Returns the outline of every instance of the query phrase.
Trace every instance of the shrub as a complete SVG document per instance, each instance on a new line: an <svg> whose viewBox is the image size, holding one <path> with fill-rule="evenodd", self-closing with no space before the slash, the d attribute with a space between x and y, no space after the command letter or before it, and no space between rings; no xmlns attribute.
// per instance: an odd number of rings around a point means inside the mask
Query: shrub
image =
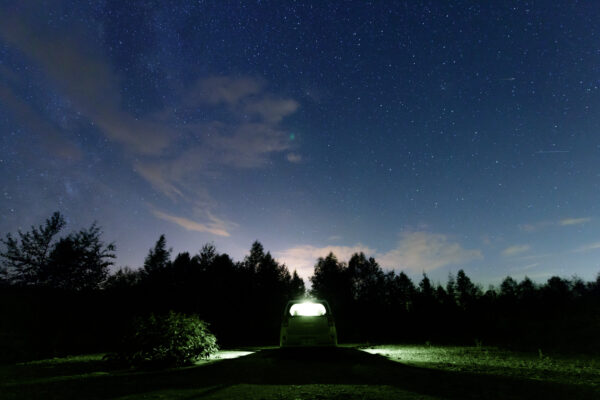
<svg viewBox="0 0 600 400"><path fill-rule="evenodd" d="M208 329L208 324L194 315L186 315L171 311L167 315L159 316L152 314L146 318L135 318L131 334L126 338L120 351L107 357L110 360L125 363L132 366L179 366L192 363L202 358L206 359L218 350L215 337Z"/></svg>

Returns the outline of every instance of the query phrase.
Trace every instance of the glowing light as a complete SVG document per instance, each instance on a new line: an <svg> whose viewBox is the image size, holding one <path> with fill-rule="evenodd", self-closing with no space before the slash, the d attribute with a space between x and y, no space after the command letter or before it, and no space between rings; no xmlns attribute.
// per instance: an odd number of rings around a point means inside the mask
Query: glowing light
<svg viewBox="0 0 600 400"><path fill-rule="evenodd" d="M252 351L246 351L226 350L220 350L211 358L216 359L233 359L246 356L255 353Z"/></svg>
<svg viewBox="0 0 600 400"><path fill-rule="evenodd" d="M307 302L303 302L305 303L301 303L293 304L290 308L290 314L293 316L321 316L325 314L326 310L323 304L317 303Z"/></svg>

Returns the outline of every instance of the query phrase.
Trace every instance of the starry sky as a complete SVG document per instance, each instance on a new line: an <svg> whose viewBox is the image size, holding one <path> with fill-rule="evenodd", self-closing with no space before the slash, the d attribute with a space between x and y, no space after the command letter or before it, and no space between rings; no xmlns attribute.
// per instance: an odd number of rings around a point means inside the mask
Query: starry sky
<svg viewBox="0 0 600 400"><path fill-rule="evenodd" d="M600 268L600 4L592 1L440 1L419 2L229 1L61 1L39 2L5 1L0 7L0 234L40 224L57 209L67 217L69 231L100 223L104 240L117 243L117 266L138 267L162 232L173 251L197 252L208 241L240 261L257 238L279 260L307 279L317 258L332 251L344 261L356 250L375 257L385 269L403 270L417 280L423 272L440 283L462 267L475 282L497 285L505 275L542 282L553 275L594 279Z"/></svg>

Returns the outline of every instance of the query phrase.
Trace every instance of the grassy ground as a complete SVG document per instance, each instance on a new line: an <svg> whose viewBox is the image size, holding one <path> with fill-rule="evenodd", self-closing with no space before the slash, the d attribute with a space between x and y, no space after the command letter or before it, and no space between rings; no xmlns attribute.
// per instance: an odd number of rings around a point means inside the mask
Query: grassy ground
<svg viewBox="0 0 600 400"><path fill-rule="evenodd" d="M583 356L549 355L540 350L536 353L531 353L508 351L494 347L434 346L408 346L387 345L364 347L360 349L371 354L379 354L393 361L399 362L404 364L440 370L518 377L547 382L586 386L593 388L600 389L600 357Z"/></svg>
<svg viewBox="0 0 600 400"><path fill-rule="evenodd" d="M454 399L477 398L518 399L534 398L555 399L600 399L600 360L589 357L561 357L513 352L483 347L393 346L368 347L346 346L337 349L285 351L275 348L250 349L244 355L233 351L219 353L216 358L190 367L161 371L109 370L99 354L38 361L0 367L0 398L4 400L17 399L195 399L199 398L218 399L244 398L249 399Z"/></svg>

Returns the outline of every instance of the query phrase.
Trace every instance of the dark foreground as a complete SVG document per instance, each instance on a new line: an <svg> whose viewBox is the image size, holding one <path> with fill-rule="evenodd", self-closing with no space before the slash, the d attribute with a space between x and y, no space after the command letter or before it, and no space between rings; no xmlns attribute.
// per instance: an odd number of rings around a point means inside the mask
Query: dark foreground
<svg viewBox="0 0 600 400"><path fill-rule="evenodd" d="M323 350L284 351L274 348L260 350L240 358L215 360L201 363L195 366L164 371L134 371L128 370L110 371L98 356L74 357L0 367L0 396L3 400L18 399L195 399L199 398L218 399L242 398L247 399L451 399L481 398L502 399L600 399L600 378L595 367L561 372L549 358L541 359L546 363L532 376L518 373L509 365L502 367L502 363L486 368L485 359L492 365L499 355L469 363L449 363L441 358L430 364L422 360L412 361L410 347L393 346L390 353L384 346L370 353L351 347ZM517 359L507 353L506 357L500 355L506 365ZM430 353L435 356L437 350L433 348ZM503 373L510 370L514 373Z"/></svg>

